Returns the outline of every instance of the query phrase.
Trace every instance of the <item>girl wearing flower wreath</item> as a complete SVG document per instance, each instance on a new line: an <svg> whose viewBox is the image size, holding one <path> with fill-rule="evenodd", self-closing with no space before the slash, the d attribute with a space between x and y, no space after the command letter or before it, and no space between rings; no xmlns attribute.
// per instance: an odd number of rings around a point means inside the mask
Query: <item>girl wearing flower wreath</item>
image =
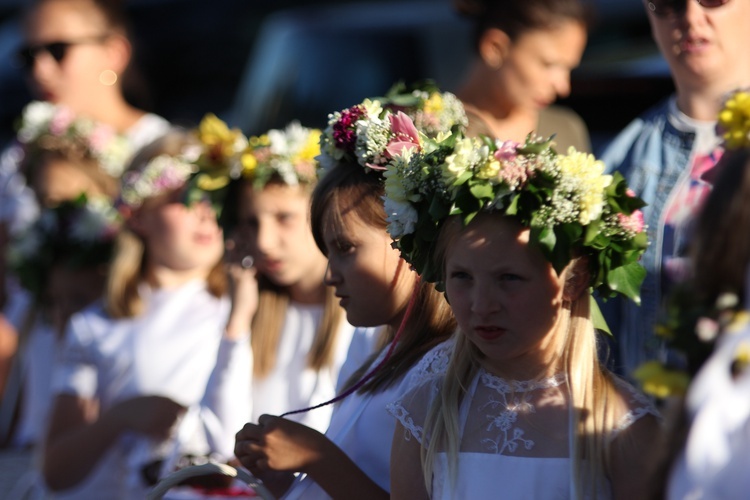
<svg viewBox="0 0 750 500"><path fill-rule="evenodd" d="M78 498L144 498L148 482L171 470L182 455L200 455L223 461L230 457L234 433L250 415L249 399L237 396L249 393L251 363L248 327L257 298L254 286L254 271L235 265L229 267L231 290L228 296L222 235L209 195L216 193L215 173L219 170L211 156L211 144L199 143L184 132L175 131L141 152L123 177L119 207L125 217L124 228L118 235L104 301L72 316L66 333L65 344L55 370L53 391L56 395L45 448L43 470L47 485L60 494Z"/></svg>
<svg viewBox="0 0 750 500"><path fill-rule="evenodd" d="M452 334L455 324L449 309L433 285L426 283L398 256L386 231L386 215L382 201L384 191L383 164L404 145L418 143L426 138L403 113L389 111L390 100L365 102L329 116L329 125L322 137L320 163L326 172L313 193L312 206L313 234L318 245L328 258L327 284L334 287L350 323L364 327L384 325L389 347L380 349L364 362L343 387L325 435L281 417L263 415L257 424L247 424L237 436L236 455L255 474L278 481L277 494L286 493L285 498L337 498L355 495L359 498L388 498L390 437L394 424L385 411L386 404L399 396L419 377L422 370L419 360ZM438 119L453 115L458 118L458 126L464 122L460 104L450 94L434 95L415 92L401 95L416 97L417 109L425 111L424 103L429 100L449 105L422 115L421 123L441 124L432 133L447 134L456 121ZM286 489L294 471L302 473L290 489ZM420 115L412 106L401 107L414 116Z"/></svg>
<svg viewBox="0 0 750 500"><path fill-rule="evenodd" d="M587 40L587 10L582 0L454 0L455 9L470 20L474 27L474 43L477 54L457 94L464 104L469 119L468 136L483 134L492 137L522 141L532 130L544 137L554 134L556 143L562 151L573 145L578 151L589 151L591 147L588 130L581 117L570 109L553 105L556 98L569 96L570 90L570 73L580 62Z"/></svg>
<svg viewBox="0 0 750 500"><path fill-rule="evenodd" d="M389 163L386 175L395 183L386 186L386 206L392 207L389 230L404 258L426 278L443 285L460 329L447 367L388 407L398 421L391 453L391 490L393 498L642 498L646 452L658 427L651 408L643 396L608 372L598 361L592 288L606 297L620 293L636 301L643 272L637 261L646 244L639 213L640 201L630 194L621 178L601 175L605 167L590 156L572 150L559 156L545 143L531 138L524 144L453 136L427 147L406 149Z"/></svg>
<svg viewBox="0 0 750 500"><path fill-rule="evenodd" d="M72 114L89 119L110 129L117 134L122 134L133 151L156 139L167 131L169 124L164 118L140 109L132 104L132 98L136 97L131 60L132 51L123 2L116 0L34 0L26 3L22 26L24 43L18 52L18 59L25 69L29 87L35 98L41 100L36 105L62 106ZM18 166L26 154L21 144L13 144L0 156L0 248L5 248L8 237L30 223L37 216L38 210ZM0 292L0 307L5 301L5 296ZM24 122L29 117L25 109Z"/></svg>
<svg viewBox="0 0 750 500"><path fill-rule="evenodd" d="M233 227L232 244L257 271L259 294L258 308L253 317L251 341L254 360L251 398L254 410L251 420L256 422L262 413L278 414L328 401L335 396L340 372L347 357L362 361L372 352L376 338L376 329L356 329L346 321L333 289L324 283L327 260L315 244L309 225L310 196L317 181L314 158L319 154L320 131L303 127L296 121L281 130L271 130L259 137L251 137L241 153L242 176L232 187L235 200L228 200L224 213L237 219L225 222ZM317 411L294 415L289 418L322 432L328 427L332 408L326 407ZM222 130L227 146L244 141L239 132L231 131L220 121L214 124Z"/></svg>

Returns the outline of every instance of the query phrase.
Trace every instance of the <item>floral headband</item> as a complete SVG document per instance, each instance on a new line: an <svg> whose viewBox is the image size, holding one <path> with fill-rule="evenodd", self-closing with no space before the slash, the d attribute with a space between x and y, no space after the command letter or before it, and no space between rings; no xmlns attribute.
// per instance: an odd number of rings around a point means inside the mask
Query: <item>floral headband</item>
<svg viewBox="0 0 750 500"><path fill-rule="evenodd" d="M121 213L127 217L146 200L167 192L186 187L184 201L188 204L207 197L212 201L216 209L220 209L225 189L231 179L239 176L242 170L243 154L247 146L247 140L238 129L231 129L221 120L212 114L207 114L193 133L197 140L195 144L189 144L176 156L165 154L154 157L144 164L125 173L122 177L120 196L117 205Z"/></svg>
<svg viewBox="0 0 750 500"><path fill-rule="evenodd" d="M719 113L717 127L723 139L726 149L737 149L750 147L750 91L746 90L739 90L730 94L724 101L723 108Z"/></svg>
<svg viewBox="0 0 750 500"><path fill-rule="evenodd" d="M47 278L53 265L62 265L75 269L109 263L112 252L115 238L121 224L121 220L118 213L107 198L101 197L88 199L83 195L76 200L64 202L53 208L44 209L36 222L12 240L8 248L7 257L9 266L20 279L22 286L32 292L36 298L40 298Z"/></svg>
<svg viewBox="0 0 750 500"><path fill-rule="evenodd" d="M68 108L41 101L33 101L24 108L17 137L19 141L25 148L28 155L46 149L45 142L55 140L78 146L84 155L98 161L103 171L112 177L119 178L123 171L126 163L133 151L127 138L117 133L113 128L86 118L76 116Z"/></svg>
<svg viewBox="0 0 750 500"><path fill-rule="evenodd" d="M385 205L389 224L388 229L403 257L428 281L439 281L441 276L433 260L436 238L442 225L450 215L459 215L466 225L481 211L490 211L514 217L531 230L531 241L537 244L559 274L577 253L588 256L591 275L590 285L604 299L621 294L639 303L639 289L646 270L637 262L647 245L642 213L638 210L645 204L630 191L621 175L603 175L604 165L591 155L570 149L566 155L557 155L549 143L530 136L523 145L509 141L494 141L488 138L467 138L457 133L446 138L408 149L389 159L386 172Z"/></svg>
<svg viewBox="0 0 750 500"><path fill-rule="evenodd" d="M277 176L286 184L290 186L312 183L317 179L315 158L320 154L320 141L321 131L317 129L311 129L301 126L299 122L294 121L282 130L269 130L266 134L249 139L247 148L242 153L242 178L251 179L257 188L262 188L272 177Z"/></svg>
<svg viewBox="0 0 750 500"><path fill-rule="evenodd" d="M394 156L399 154L402 148L420 144L424 140L448 134L453 130L462 130L468 123L462 104L453 94L439 92L436 88L425 85L409 91L399 84L389 91L385 97L366 99L361 103L342 111L330 114L328 124L321 137L321 154L317 157L322 173L328 172L341 161L354 162L371 171L383 171Z"/></svg>

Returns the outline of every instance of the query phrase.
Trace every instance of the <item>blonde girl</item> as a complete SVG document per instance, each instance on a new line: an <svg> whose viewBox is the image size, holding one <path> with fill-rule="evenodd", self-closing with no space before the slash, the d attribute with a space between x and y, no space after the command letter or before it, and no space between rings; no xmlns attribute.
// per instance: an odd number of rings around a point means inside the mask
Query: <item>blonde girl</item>
<svg viewBox="0 0 750 500"><path fill-rule="evenodd" d="M618 292L635 299L642 274L637 259L645 244L638 200L628 194L622 179L601 175L603 167L590 156L573 151L558 157L546 142L532 140L524 144L465 139L459 136L435 145L432 151L393 160L386 175L410 181L405 191L387 190L387 201L396 205L389 228L405 258L425 274L442 283L460 328L446 369L389 407L398 421L391 454L391 488L393 498L493 498L500 494L513 498L638 498L645 489L643 456L657 427L647 400L598 364L590 287L607 297Z"/></svg>
<svg viewBox="0 0 750 500"><path fill-rule="evenodd" d="M390 441L382 438L392 432L394 423L385 412L385 405L417 382L422 372L420 360L453 334L455 323L447 305L432 285L423 281L398 255L385 231L387 215L382 202L386 180L381 175L374 157L355 157L353 147L357 143L374 156L383 157L388 144L396 151L401 140L420 141L420 135L414 127L407 130L399 127L403 114L392 114L379 100L366 102L330 116L329 126L322 139L321 164L326 168L324 176L315 189L312 200L312 222L315 239L328 258L327 284L333 287L351 324L362 327L385 326L387 348L378 349L346 382L337 400L344 398L334 409L331 423L325 435L281 417L263 415L257 424L247 424L237 436L235 451L243 464L263 477L276 481L276 494L285 493L285 498L322 498L356 496L360 498L388 498ZM429 117L423 123L439 124L439 117L446 118L444 133L454 124L446 107L443 115ZM293 472L302 473L294 484L289 487ZM387 139L377 146L372 141L379 137ZM446 97L437 93L433 101Z"/></svg>
<svg viewBox="0 0 750 500"><path fill-rule="evenodd" d="M232 266L232 297L227 297L227 283L222 261L223 239L212 205L198 185L205 185L205 154L198 156L201 147L185 133L174 131L141 153L123 178L119 208L126 218L125 228L119 235L104 300L71 317L63 350L55 370L53 391L56 395L45 447L43 471L47 485L60 494L78 498L143 498L155 462L164 461L162 471L168 471L180 455L211 455L216 461L230 458L233 434L250 413L248 398L236 397L249 391L251 363L247 326L256 304L253 271Z"/></svg>
<svg viewBox="0 0 750 500"><path fill-rule="evenodd" d="M347 322L332 289L324 283L327 260L316 245L309 227L310 196L317 181L314 158L319 154L320 130L308 129L294 121L282 130L271 130L259 137L252 137L242 158L243 166L242 179L234 186L236 198L226 210L237 218L232 239L238 253L251 261L258 273L259 305L252 322L251 344L255 361L251 397L254 409L252 421L264 413L277 414L322 403L334 397L341 369L348 356L362 360L373 350L375 329L356 330ZM328 407L318 411L291 416L295 420L322 432L328 427L332 408Z"/></svg>

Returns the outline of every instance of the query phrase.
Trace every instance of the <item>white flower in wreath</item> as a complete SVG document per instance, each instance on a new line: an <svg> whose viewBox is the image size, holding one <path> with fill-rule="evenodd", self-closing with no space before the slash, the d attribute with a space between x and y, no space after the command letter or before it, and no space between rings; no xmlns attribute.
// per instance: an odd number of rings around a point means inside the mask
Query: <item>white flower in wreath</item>
<svg viewBox="0 0 750 500"><path fill-rule="evenodd" d="M387 230L393 239L398 239L407 234L414 233L418 219L418 213L411 203L407 202L400 202L387 198L385 200L384 207L388 224Z"/></svg>
<svg viewBox="0 0 750 500"><path fill-rule="evenodd" d="M18 140L24 143L31 142L45 131L53 117L56 111L56 107L52 104L48 102L38 101L34 101L26 106L23 112L22 119L22 124L18 134Z"/></svg>

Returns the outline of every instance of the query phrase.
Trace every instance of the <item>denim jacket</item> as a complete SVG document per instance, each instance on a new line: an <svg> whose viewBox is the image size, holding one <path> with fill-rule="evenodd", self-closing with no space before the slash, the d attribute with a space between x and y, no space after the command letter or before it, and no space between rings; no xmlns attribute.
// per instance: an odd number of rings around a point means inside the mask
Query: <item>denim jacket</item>
<svg viewBox="0 0 750 500"><path fill-rule="evenodd" d="M691 160L695 134L678 130L668 121L669 99L666 99L629 124L608 146L601 157L609 172L618 171L625 177L630 188L648 204L643 210L650 244L640 262L648 271L641 290L641 307L626 299L612 299L602 305L602 310L615 339L615 371L629 376L637 366L650 359L662 359L665 355L664 346L654 334L654 326L660 313L661 295L661 265L665 207L682 177L688 175Z"/></svg>

